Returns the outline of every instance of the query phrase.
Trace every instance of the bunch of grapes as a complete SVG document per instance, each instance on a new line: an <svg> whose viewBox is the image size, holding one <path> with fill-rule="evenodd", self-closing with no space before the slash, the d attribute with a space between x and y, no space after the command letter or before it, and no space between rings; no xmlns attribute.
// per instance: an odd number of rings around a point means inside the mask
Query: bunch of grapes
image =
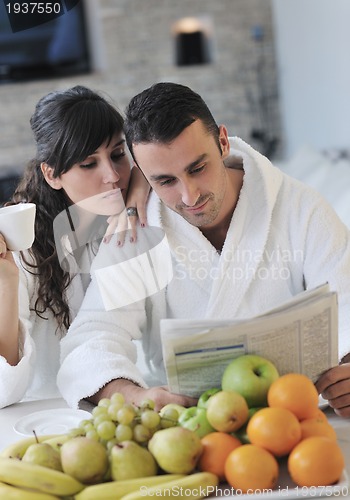
<svg viewBox="0 0 350 500"><path fill-rule="evenodd" d="M100 400L98 404L92 411L92 419L82 420L78 428L71 429L70 433L72 436L82 435L100 442L104 444L109 451L116 443L128 440L132 440L141 445L147 446L148 442L155 432L160 429L178 425L178 412L174 409L170 408L161 413L156 412L154 402L149 399L142 402L140 406L136 406L125 402L124 396L120 393L114 393L110 399L104 398Z"/></svg>

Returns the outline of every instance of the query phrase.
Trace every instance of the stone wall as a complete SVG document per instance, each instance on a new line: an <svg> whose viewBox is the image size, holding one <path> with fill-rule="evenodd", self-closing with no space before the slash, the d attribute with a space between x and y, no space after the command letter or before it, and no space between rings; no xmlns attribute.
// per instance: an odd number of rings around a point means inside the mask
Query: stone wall
<svg viewBox="0 0 350 500"><path fill-rule="evenodd" d="M250 135L253 128L262 126L268 133L277 134L280 138L274 50L270 0L85 0L90 14L90 22L95 37L94 46L98 48L96 58L100 69L90 74L60 79L0 85L0 172L4 173L10 170L22 171L25 163L36 153L28 121L38 99L51 90L64 88L78 84L84 84L109 95L120 110L124 110L130 98L139 91L157 81L174 81L188 85L201 94L207 102L218 122L226 124L231 135L238 135L261 150L264 146L252 140ZM174 37L172 33L173 26L181 17L195 16L205 21L212 29L212 63L203 65L176 66ZM264 43L255 41L252 36L252 26L261 25L264 30ZM256 101L265 98L263 105L269 114L259 118L261 107L256 105ZM264 58L264 74L259 76L256 71L262 54ZM257 80L264 78L263 85Z"/></svg>

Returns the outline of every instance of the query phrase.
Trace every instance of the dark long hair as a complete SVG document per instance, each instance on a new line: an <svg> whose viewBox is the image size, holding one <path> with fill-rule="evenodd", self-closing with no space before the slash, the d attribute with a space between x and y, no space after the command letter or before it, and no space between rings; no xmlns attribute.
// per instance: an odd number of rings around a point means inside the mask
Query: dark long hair
<svg viewBox="0 0 350 500"><path fill-rule="evenodd" d="M44 318L45 311L50 310L56 318L60 331L68 329L71 320L69 307L66 296L66 291L73 277L69 272L61 267L57 256L53 228L53 222L56 216L68 208L71 203L63 189L55 190L48 185L41 171L41 162L47 163L53 170L53 176L57 177L66 172L75 164L84 160L104 143L123 130L123 118L111 103L95 92L83 86L76 86L67 90L52 92L40 99L30 120L31 126L37 146L36 158L29 163L11 201L12 203L31 202L36 204L35 240L30 251L30 258L26 259L22 253L22 258L28 270L38 277L38 295L34 308L37 315Z"/></svg>

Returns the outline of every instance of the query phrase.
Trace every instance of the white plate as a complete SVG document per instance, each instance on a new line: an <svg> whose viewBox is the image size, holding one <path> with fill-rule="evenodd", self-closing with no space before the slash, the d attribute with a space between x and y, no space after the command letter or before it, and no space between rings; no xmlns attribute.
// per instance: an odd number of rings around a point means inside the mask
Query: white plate
<svg viewBox="0 0 350 500"><path fill-rule="evenodd" d="M319 487L299 487L295 485L290 478L287 472L286 462L280 465L280 472L278 484L274 490L261 490L261 493L239 494L235 494L234 490L228 485L224 485L220 486L221 494L217 495L217 498L224 499L231 498L232 500L236 499L251 500L274 500L288 498L288 499L309 498L315 498L336 496L338 497L347 496L349 491L349 479L345 470L344 470L340 479L335 485Z"/></svg>
<svg viewBox="0 0 350 500"><path fill-rule="evenodd" d="M33 429L38 435L53 434L62 434L68 432L70 429L78 426L81 420L91 418L91 413L83 410L76 410L68 408L57 409L45 410L31 413L17 420L13 427L17 433L26 436L33 436Z"/></svg>

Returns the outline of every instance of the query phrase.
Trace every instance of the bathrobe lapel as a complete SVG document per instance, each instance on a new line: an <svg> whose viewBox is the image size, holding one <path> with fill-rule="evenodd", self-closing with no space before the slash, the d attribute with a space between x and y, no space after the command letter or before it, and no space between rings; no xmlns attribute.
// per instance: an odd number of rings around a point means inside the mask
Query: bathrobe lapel
<svg viewBox="0 0 350 500"><path fill-rule="evenodd" d="M251 284L255 279L258 268L262 261L270 228L271 218L282 181L282 174L277 168L273 167L268 159L255 151L247 144L239 138L233 138L229 141L231 145L231 155L242 157L245 174L243 185L220 258L220 271L219 276L224 278L215 280L212 284L210 298L207 310L207 317L231 318L235 315L249 290ZM235 151L238 146L240 152ZM231 285L234 279L234 286Z"/></svg>

